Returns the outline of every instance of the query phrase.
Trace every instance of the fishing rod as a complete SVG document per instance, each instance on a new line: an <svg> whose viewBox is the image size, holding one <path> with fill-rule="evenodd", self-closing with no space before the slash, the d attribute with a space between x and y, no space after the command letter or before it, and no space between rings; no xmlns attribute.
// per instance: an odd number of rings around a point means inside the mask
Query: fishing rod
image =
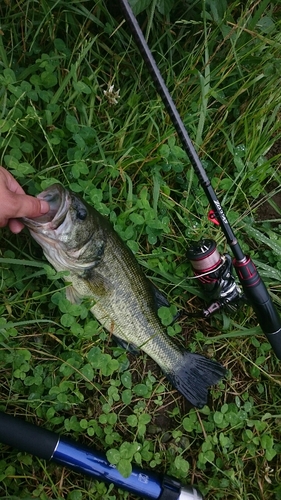
<svg viewBox="0 0 281 500"><path fill-rule="evenodd" d="M203 500L201 493L192 486L182 486L176 479L145 470L134 465L131 475L126 478L122 476L114 465L110 464L103 454L90 448L60 436L56 433L35 425L16 417L0 412L0 442L43 459L53 461L76 472L84 474L98 480L113 484L117 487L139 496L144 499L159 500Z"/></svg>
<svg viewBox="0 0 281 500"><path fill-rule="evenodd" d="M214 245L213 240L202 240L191 245L188 250L188 256L191 260L195 275L202 277L201 282L206 289L210 285L218 296L225 291L227 296L220 299L206 311L206 316L223 305L238 302L243 296L235 285L231 272L232 264L236 271L246 299L252 307L256 315L261 328L270 343L277 358L281 360L281 319L259 274L250 256L244 254L236 238L197 153L165 83L136 18L127 0L119 0L125 18L135 41L167 111L202 187L212 208L209 218L219 225L232 251L234 258L231 264L226 256L220 256ZM222 281L214 273L218 272L218 268L223 268L225 277ZM227 273L232 277L227 281ZM226 291L222 289L222 285L226 285Z"/></svg>

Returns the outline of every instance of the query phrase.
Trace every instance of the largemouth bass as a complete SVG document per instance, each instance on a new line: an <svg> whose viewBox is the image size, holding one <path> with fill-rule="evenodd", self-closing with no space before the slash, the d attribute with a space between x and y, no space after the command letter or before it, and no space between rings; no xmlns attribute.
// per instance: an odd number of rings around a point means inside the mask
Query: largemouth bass
<svg viewBox="0 0 281 500"><path fill-rule="evenodd" d="M116 233L107 219L75 194L58 184L54 184L37 196L50 204L50 212L35 219L24 218L23 221L33 237L41 246L47 259L57 271L69 271L66 280L72 284L67 289L67 298L72 302L79 302L86 298L92 299L94 304L91 311L98 320L112 335L142 350L155 360L174 387L194 406L201 407L207 402L208 387L218 382L225 374L225 369L218 363L200 355L179 349L166 333L157 314L157 306L153 286L141 270L133 254Z"/></svg>

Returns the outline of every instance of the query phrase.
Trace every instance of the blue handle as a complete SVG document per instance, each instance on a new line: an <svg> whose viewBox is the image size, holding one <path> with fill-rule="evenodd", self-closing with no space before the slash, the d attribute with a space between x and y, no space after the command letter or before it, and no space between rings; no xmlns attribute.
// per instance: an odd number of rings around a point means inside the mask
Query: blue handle
<svg viewBox="0 0 281 500"><path fill-rule="evenodd" d="M155 500L159 498L162 492L160 476L150 472L148 473L137 467L134 468L131 474L128 478L124 478L119 472L113 464L112 466L101 453L91 450L76 443L60 438L57 446L53 454L53 460L62 465L70 468L80 473L92 476L99 480L114 483L117 487L138 495L141 494L142 498L151 499ZM180 497L178 493L177 498Z"/></svg>
<svg viewBox="0 0 281 500"><path fill-rule="evenodd" d="M114 465L110 464L103 454L81 445L73 441L60 437L55 433L24 421L22 419L0 412L0 442L47 460L52 460L61 465L69 468L75 471L105 482L113 483L114 485L132 493L140 496L145 499L156 500L202 500L201 494L194 488L190 486L182 488L179 482L175 479L152 472L143 470L139 467L134 466L132 472L128 478L123 477L118 471Z"/></svg>

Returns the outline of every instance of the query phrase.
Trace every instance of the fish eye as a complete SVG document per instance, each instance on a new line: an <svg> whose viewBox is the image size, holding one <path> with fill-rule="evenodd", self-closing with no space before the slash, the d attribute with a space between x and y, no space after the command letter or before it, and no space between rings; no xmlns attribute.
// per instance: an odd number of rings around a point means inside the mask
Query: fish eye
<svg viewBox="0 0 281 500"><path fill-rule="evenodd" d="M78 219L83 221L84 220L86 219L87 215L87 210L84 208L79 208L76 213Z"/></svg>

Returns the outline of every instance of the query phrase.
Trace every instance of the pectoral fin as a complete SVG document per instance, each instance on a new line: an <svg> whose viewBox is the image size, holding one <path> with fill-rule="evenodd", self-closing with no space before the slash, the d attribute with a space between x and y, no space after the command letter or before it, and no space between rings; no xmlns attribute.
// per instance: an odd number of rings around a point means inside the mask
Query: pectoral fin
<svg viewBox="0 0 281 500"><path fill-rule="evenodd" d="M75 304L79 304L82 302L82 298L75 288L71 285L69 285L66 289L66 297L71 303Z"/></svg>
<svg viewBox="0 0 281 500"><path fill-rule="evenodd" d="M84 272L83 276L83 280L87 283L87 286L92 296L96 299L105 295L111 293L112 289L113 289L112 284L107 278L98 272L94 267Z"/></svg>

